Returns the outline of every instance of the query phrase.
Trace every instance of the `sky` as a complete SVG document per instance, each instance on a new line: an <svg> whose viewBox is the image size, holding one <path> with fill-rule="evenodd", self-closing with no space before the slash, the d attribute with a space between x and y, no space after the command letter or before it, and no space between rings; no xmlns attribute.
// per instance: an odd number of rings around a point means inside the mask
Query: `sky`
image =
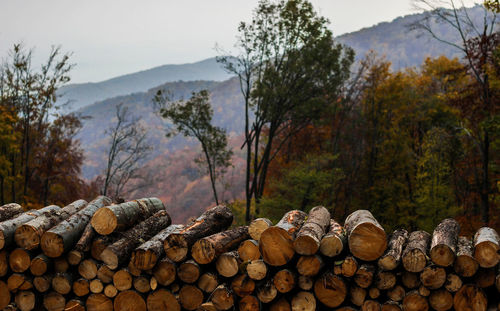
<svg viewBox="0 0 500 311"><path fill-rule="evenodd" d="M257 6L258 0L63 0L0 0L0 57L4 60L14 43L22 42L25 47L34 49L33 64L39 64L48 56L51 46L61 46L62 51L72 53L71 62L76 65L71 74L72 83L97 82L117 76L167 64L178 64L195 62L218 55L215 45L230 51L236 41L237 27L240 21L250 21L253 9ZM330 27L335 36L354 31L385 21L390 21L399 16L417 13L410 0L311 0L318 13L330 19Z"/></svg>

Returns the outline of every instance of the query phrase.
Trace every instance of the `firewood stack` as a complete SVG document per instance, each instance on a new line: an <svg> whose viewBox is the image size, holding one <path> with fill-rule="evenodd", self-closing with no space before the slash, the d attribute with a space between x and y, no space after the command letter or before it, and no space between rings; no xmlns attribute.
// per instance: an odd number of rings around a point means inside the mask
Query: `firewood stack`
<svg viewBox="0 0 500 311"><path fill-rule="evenodd" d="M54 205L26 212L16 203L0 206L0 309L11 310L207 310L365 310L392 311L499 310L500 274L500 240L496 230L486 227L479 229L473 238L459 236L459 224L453 219L444 219L433 232L396 230L388 237L382 227L368 210L359 210L348 216L343 226L331 218L328 210L323 207L315 207L307 214L301 211L290 211L275 225L265 218L254 219L249 226L230 228L234 216L226 206L213 207L186 225L173 224L161 200L154 198L141 199L114 205L109 198L101 196L89 203L79 200L63 208Z"/></svg>

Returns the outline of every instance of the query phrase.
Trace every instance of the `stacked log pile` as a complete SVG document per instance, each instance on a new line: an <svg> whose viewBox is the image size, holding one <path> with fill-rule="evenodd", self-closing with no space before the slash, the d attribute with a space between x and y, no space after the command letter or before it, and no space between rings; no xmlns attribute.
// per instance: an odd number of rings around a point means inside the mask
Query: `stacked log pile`
<svg viewBox="0 0 500 311"><path fill-rule="evenodd" d="M369 211L359 210L348 216L343 226L332 218L325 207L315 207L307 214L301 211L289 211L276 225L264 218L255 219L248 226L232 227L233 215L226 206L213 207L188 224L174 224L161 201L155 198L146 198L114 205L109 198L101 196L89 203L79 200L63 208L54 205L26 212L16 203L0 206L0 309L11 310L232 310L367 310L390 311L500 310L500 239L495 228L482 227L472 238L459 236L460 226L454 219L444 219L433 232L396 230L389 236Z"/></svg>

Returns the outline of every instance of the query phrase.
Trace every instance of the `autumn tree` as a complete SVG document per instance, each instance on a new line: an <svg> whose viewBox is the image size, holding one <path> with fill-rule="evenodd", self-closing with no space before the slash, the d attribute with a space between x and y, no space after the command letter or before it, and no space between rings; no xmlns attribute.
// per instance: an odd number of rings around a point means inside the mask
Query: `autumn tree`
<svg viewBox="0 0 500 311"><path fill-rule="evenodd" d="M264 192L267 180L267 174L270 164L288 140L321 116L330 103L336 101L345 82L349 76L349 69L355 56L352 50L334 42L332 33L328 28L328 21L315 12L311 3L305 0L272 1L266 0L259 2L252 19L249 23L242 22L238 28L239 34L237 45L240 54L235 57L224 57L218 58L229 71L238 75L243 96L245 100L245 141L247 165L246 182L246 221L251 220L250 209L252 197L256 205L256 214L259 214L259 204ZM277 137L285 131L286 136L277 141Z"/></svg>
<svg viewBox="0 0 500 311"><path fill-rule="evenodd" d="M201 166L205 167L210 179L213 193L216 204L219 204L219 197L217 193L217 183L222 177L231 163L232 152L229 148L226 130L212 124L213 112L210 102L210 93L206 90L202 90L198 92L193 92L191 98L188 100L171 101L168 92L159 90L153 101L161 108L159 112L161 116L171 122L172 126L167 133L167 138L180 133L186 137L193 137L200 143L202 151L201 156L194 160Z"/></svg>

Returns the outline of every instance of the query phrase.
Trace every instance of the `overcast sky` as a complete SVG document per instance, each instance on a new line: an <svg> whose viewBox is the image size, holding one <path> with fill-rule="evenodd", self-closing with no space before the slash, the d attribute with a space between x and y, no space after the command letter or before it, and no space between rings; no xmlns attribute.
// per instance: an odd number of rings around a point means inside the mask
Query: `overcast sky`
<svg viewBox="0 0 500 311"><path fill-rule="evenodd" d="M214 49L216 43L227 50L234 46L237 26L240 21L249 21L258 0L74 0L0 0L0 55L3 59L14 43L22 41L27 47L35 47L35 63L48 55L51 45L61 45L63 50L73 52L72 61L76 66L72 72L72 82L96 82L120 75L146 69L165 64L189 63L215 56L217 53ZM331 21L330 26L335 36L368 27L383 21L390 21L398 16L415 13L410 0L311 0L317 11Z"/></svg>

